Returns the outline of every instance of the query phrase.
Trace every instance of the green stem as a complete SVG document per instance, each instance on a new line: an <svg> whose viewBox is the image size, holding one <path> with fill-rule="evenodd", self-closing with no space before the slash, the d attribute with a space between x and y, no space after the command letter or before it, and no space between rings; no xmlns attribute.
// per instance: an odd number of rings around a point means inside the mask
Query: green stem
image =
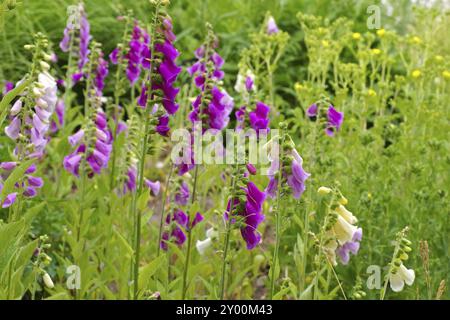
<svg viewBox="0 0 450 320"><path fill-rule="evenodd" d="M182 300L184 300L186 296L187 286L187 281L189 265L191 249L192 235L192 231L189 227L187 231L188 235L188 239L187 250L183 274L182 285ZM191 206L194 204L196 196L198 172L198 163L197 165L196 163L195 168L193 187L193 191L191 201ZM190 215L190 211L189 209L188 216L188 223L190 223L191 219Z"/></svg>
<svg viewBox="0 0 450 320"><path fill-rule="evenodd" d="M282 172L283 168L282 168L284 141L284 133L280 146L280 156L278 176L278 182L277 193L276 200L277 198L276 207L276 229L275 234L276 240L272 263L270 281L270 300L274 299L273 298L275 286L275 270L277 266L280 241L281 234L280 233L281 221L280 202L282 183Z"/></svg>
<svg viewBox="0 0 450 320"><path fill-rule="evenodd" d="M152 94L151 90L152 86L152 76L154 47L155 31L159 14L159 6L156 6L152 27L151 42L151 53L150 60L152 64L152 68L149 69L147 77L148 81L148 97L145 110L145 120L144 133L141 152L139 160L140 159L138 175L139 178L137 191L132 204L133 215L135 218L135 229L136 233L134 253L135 253L134 261L133 290L133 295L134 299L138 299L139 279L140 244L141 238L141 219L142 217L140 213L137 209L137 200L142 192L144 184L144 179L145 159L148 147L148 133L150 128L151 112L152 109L149 105L149 100L151 100Z"/></svg>
<svg viewBox="0 0 450 320"><path fill-rule="evenodd" d="M220 300L224 300L225 288L225 278L227 261L227 257L229 246L230 237L231 231L231 222L234 206L234 200L236 189L237 180L235 175L233 179L231 195L230 202L230 207L228 220L226 223L227 227L225 239L224 243L223 256L222 269L220 287ZM236 165L236 174L238 174L238 165Z"/></svg>
<svg viewBox="0 0 450 320"><path fill-rule="evenodd" d="M160 219L159 232L157 247L157 256L159 257L161 249L161 244L163 228L164 223L165 211L166 203L167 199L167 195L172 175L174 167L173 164L170 169L169 174L167 178L164 193L163 195L162 210Z"/></svg>

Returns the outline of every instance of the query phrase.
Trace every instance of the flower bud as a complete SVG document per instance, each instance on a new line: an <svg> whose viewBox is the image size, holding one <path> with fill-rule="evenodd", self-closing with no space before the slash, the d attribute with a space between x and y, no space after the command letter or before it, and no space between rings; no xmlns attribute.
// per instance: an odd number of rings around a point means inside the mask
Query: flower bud
<svg viewBox="0 0 450 320"><path fill-rule="evenodd" d="M341 197L338 201L341 205L345 205L348 204L348 200L343 196L341 196Z"/></svg>
<svg viewBox="0 0 450 320"><path fill-rule="evenodd" d="M45 286L51 289L54 288L54 284L51 278L48 273L46 273L43 275L43 279Z"/></svg>
<svg viewBox="0 0 450 320"><path fill-rule="evenodd" d="M333 189L323 186L321 186L318 190L317 192L322 195L324 195L329 194L332 190Z"/></svg>

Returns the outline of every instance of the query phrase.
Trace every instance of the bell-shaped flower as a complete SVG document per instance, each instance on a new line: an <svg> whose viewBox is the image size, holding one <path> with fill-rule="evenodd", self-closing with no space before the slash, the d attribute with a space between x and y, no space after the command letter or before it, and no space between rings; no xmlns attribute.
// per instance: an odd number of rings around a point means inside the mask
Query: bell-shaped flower
<svg viewBox="0 0 450 320"><path fill-rule="evenodd" d="M413 283L415 279L415 271L412 269L407 269L402 263L398 268L396 272L394 273L391 272L389 275L389 281L391 289L395 292L399 292L403 290L405 282L410 287Z"/></svg>

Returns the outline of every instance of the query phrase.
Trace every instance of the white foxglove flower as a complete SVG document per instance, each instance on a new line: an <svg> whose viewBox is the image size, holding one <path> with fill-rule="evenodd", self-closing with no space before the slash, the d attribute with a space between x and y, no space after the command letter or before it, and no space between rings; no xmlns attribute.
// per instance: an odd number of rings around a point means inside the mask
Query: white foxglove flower
<svg viewBox="0 0 450 320"><path fill-rule="evenodd" d="M391 273L389 276L389 280L391 289L395 292L399 292L403 290L404 286L405 283L410 286L412 285L415 279L415 273L413 269L407 269L402 263L395 274Z"/></svg>
<svg viewBox="0 0 450 320"><path fill-rule="evenodd" d="M236 83L234 87L235 91L239 93L243 93L252 90L256 90L256 86L254 85L255 79L255 75L250 71L252 70L249 70L244 74L239 73L237 77Z"/></svg>
<svg viewBox="0 0 450 320"><path fill-rule="evenodd" d="M207 249L211 246L212 242L211 238L206 238L205 240L201 241L202 240L197 240L196 247L200 255L204 255Z"/></svg>

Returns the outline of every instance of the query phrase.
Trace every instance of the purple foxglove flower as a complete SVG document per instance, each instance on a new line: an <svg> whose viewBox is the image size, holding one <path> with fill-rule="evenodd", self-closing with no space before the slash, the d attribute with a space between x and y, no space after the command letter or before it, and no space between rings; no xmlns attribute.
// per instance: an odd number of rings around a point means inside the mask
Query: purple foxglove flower
<svg viewBox="0 0 450 320"><path fill-rule="evenodd" d="M267 26L266 33L270 35L275 34L279 32L279 30L274 18L271 16L270 16L267 22Z"/></svg>
<svg viewBox="0 0 450 320"><path fill-rule="evenodd" d="M39 177L29 176L28 175L27 181L29 185L33 187L40 188L42 187L44 183L43 184L43 179Z"/></svg>
<svg viewBox="0 0 450 320"><path fill-rule="evenodd" d="M19 117L14 117L10 124L10 125L5 127L5 132L8 137L14 140L16 140L18 137L20 132L21 126L21 121Z"/></svg>
<svg viewBox="0 0 450 320"><path fill-rule="evenodd" d="M180 187L175 195L175 203L178 205L182 206L187 204L190 196L189 188L186 182L183 181Z"/></svg>
<svg viewBox="0 0 450 320"><path fill-rule="evenodd" d="M69 140L70 145L74 147L74 146L78 145L81 140L84 136L84 131L85 130L81 129L74 134L68 137L68 142Z"/></svg>
<svg viewBox="0 0 450 320"><path fill-rule="evenodd" d="M55 122L54 119L51 123L51 131L54 133L64 126L65 108L65 104L63 100L64 99L58 99L57 103L56 104L55 111L57 118L57 119Z"/></svg>
<svg viewBox="0 0 450 320"><path fill-rule="evenodd" d="M176 226L172 231L171 235L174 239L176 244L180 246L187 240L186 236L182 229L180 227Z"/></svg>
<svg viewBox="0 0 450 320"><path fill-rule="evenodd" d="M119 48L116 48L110 53L109 58L111 63L115 65L118 63L119 55L118 57L119 53Z"/></svg>
<svg viewBox="0 0 450 320"><path fill-rule="evenodd" d="M255 166L251 164L247 164L246 167L248 171L251 175L256 175L257 171L257 170Z"/></svg>
<svg viewBox="0 0 450 320"><path fill-rule="evenodd" d="M245 87L248 92L252 91L253 89L254 82L252 78L253 77L247 76L245 80Z"/></svg>
<svg viewBox="0 0 450 320"><path fill-rule="evenodd" d="M267 130L270 121L268 117L270 111L270 107L261 102L257 102L256 105L256 110L249 113L249 118L251 127L259 133L259 130Z"/></svg>
<svg viewBox="0 0 450 320"><path fill-rule="evenodd" d="M71 33L73 30L73 26L68 24L64 30L63 33L63 37L59 44L60 49L64 52L68 52L70 48L69 49L71 37Z"/></svg>
<svg viewBox="0 0 450 320"><path fill-rule="evenodd" d="M315 104L313 104L308 108L306 113L309 118L312 118L317 116L318 112L318 108L317 104L313 103Z"/></svg>
<svg viewBox="0 0 450 320"><path fill-rule="evenodd" d="M305 171L302 166L303 160L296 150L294 148L289 155L292 160L291 165L291 170L287 170L283 167L282 175L291 189L292 194L295 199L299 199L305 190L306 189L305 182L309 178L310 174ZM278 171L278 161L275 160L269 170L270 182L266 189L267 194L272 198L276 197L276 193L278 188L278 175L273 167L277 168Z"/></svg>
<svg viewBox="0 0 450 320"><path fill-rule="evenodd" d="M108 63L107 61L103 59L103 53L101 53L101 55L99 59L94 81L94 85L96 92L97 96L102 96L102 92L104 88L105 84L104 81L109 72L108 67Z"/></svg>
<svg viewBox="0 0 450 320"><path fill-rule="evenodd" d="M2 206L2 208L7 208L11 206L15 201L17 196L17 192L13 192L15 193L8 194L3 201Z"/></svg>
<svg viewBox="0 0 450 320"><path fill-rule="evenodd" d="M241 210L236 213L244 218L244 224L241 228L241 234L247 245L247 249L250 250L257 246L261 241L261 236L257 230L258 225L263 221L265 217L262 213L262 206L266 197L265 192L260 191L253 182L248 182L246 190L246 200L242 210L241 208L239 199L234 199L233 207L228 200L227 211L224 218L229 219L229 215L232 206L235 214L235 209ZM231 223L235 222L237 218L231 217Z"/></svg>
<svg viewBox="0 0 450 320"><path fill-rule="evenodd" d="M235 113L236 121L236 128L237 130L241 130L245 128L245 122L246 110L246 106L242 106L242 107L238 109Z"/></svg>
<svg viewBox="0 0 450 320"><path fill-rule="evenodd" d="M152 192L154 196L157 196L159 194L160 190L160 183L161 182L157 181L154 182L148 179L145 179L145 183L147 186Z"/></svg>
<svg viewBox="0 0 450 320"><path fill-rule="evenodd" d="M10 82L11 81L6 81L4 87L3 91L3 95L5 95L10 91L13 89L14 89L14 83Z"/></svg>
<svg viewBox="0 0 450 320"><path fill-rule="evenodd" d="M190 224L189 228L191 229L193 228L199 223L204 220L204 217L198 212L197 212L194 217L194 218Z"/></svg>
<svg viewBox="0 0 450 320"><path fill-rule="evenodd" d="M5 171L10 171L14 169L15 167L16 169L17 163L15 162L1 162L0 165L0 169L7 170Z"/></svg>
<svg viewBox="0 0 450 320"><path fill-rule="evenodd" d="M29 187L26 187L24 192L23 193L24 196L30 198L32 198L36 196L37 194L37 192L35 188L33 187L27 186Z"/></svg>
<svg viewBox="0 0 450 320"><path fill-rule="evenodd" d="M23 103L21 99L18 99L13 105L13 106L10 111L10 115L13 116L17 115L21 110L22 108Z"/></svg>
<svg viewBox="0 0 450 320"><path fill-rule="evenodd" d="M131 192L134 192L136 189L137 183L136 185L137 175L137 170L135 166L131 166L127 171L127 177L124 184L124 189L123 191L124 195L127 191Z"/></svg>
<svg viewBox="0 0 450 320"><path fill-rule="evenodd" d="M332 136L334 135L335 131L339 130L343 122L344 118L344 113L336 110L333 105L330 105L328 110L327 113L327 118L328 120L327 127L325 130L327 135Z"/></svg>
<svg viewBox="0 0 450 320"><path fill-rule="evenodd" d="M336 250L337 253L341 259L341 260L344 265L348 264L350 258L350 254L351 252L354 256L358 253L360 246L360 242L362 238L362 229L358 228L355 232L353 236L352 241L349 241L345 243Z"/></svg>

